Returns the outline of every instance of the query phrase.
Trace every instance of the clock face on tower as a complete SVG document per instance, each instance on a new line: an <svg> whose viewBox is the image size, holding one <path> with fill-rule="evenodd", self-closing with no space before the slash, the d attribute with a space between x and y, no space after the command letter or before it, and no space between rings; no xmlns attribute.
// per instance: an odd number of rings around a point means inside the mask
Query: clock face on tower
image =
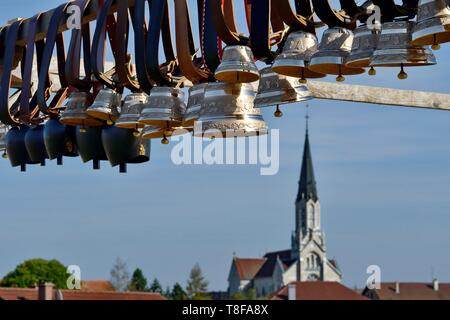
<svg viewBox="0 0 450 320"><path fill-rule="evenodd" d="M320 278L317 274L309 274L307 278L307 281L319 281L319 277Z"/></svg>

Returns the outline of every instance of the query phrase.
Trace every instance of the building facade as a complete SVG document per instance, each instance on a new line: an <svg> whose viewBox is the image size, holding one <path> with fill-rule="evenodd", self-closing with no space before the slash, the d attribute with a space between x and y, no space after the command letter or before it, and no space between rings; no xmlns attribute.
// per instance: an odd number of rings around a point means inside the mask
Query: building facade
<svg viewBox="0 0 450 320"><path fill-rule="evenodd" d="M342 275L335 260L328 259L326 252L325 236L321 228L321 210L315 178L308 130L307 129L305 140L298 193L295 203L295 230L291 237L291 249L267 253L263 258L253 259L234 257L232 263L228 279L230 295L254 288L259 296L266 296L293 282L316 281L341 282Z"/></svg>

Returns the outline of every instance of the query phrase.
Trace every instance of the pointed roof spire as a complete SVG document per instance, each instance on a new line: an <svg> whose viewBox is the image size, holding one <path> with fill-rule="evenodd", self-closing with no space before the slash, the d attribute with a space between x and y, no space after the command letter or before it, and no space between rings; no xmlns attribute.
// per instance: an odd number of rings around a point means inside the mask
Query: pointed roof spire
<svg viewBox="0 0 450 320"><path fill-rule="evenodd" d="M297 201L300 201L305 196L306 200L313 199L315 202L318 198L318 196L316 187L316 183L314 174L312 158L309 139L309 115L307 111L306 118L306 132L302 164L300 179L299 184L299 188L297 197Z"/></svg>

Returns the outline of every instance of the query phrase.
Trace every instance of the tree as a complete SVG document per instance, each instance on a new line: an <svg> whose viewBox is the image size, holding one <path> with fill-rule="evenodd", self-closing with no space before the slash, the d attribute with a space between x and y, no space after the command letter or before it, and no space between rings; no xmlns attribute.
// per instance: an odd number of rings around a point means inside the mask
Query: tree
<svg viewBox="0 0 450 320"><path fill-rule="evenodd" d="M208 281L204 277L201 269L199 264L197 264L191 269L190 276L188 282L187 289L187 293L189 298L195 300L202 300L206 298L206 293L208 289Z"/></svg>
<svg viewBox="0 0 450 320"><path fill-rule="evenodd" d="M115 262L110 272L111 278L111 282L115 291L119 291L120 292L125 291L129 288L130 278L126 263L119 257L117 257Z"/></svg>
<svg viewBox="0 0 450 320"><path fill-rule="evenodd" d="M9 287L26 288L44 282L50 282L54 284L57 289L67 289L67 279L69 275L66 272L66 268L63 264L56 260L32 259L19 264L14 270L7 274L0 284L5 287Z"/></svg>
<svg viewBox="0 0 450 320"><path fill-rule="evenodd" d="M139 292L143 292L147 290L147 280L144 275L141 269L137 268L136 268L132 275L132 276L129 287L129 291Z"/></svg>
<svg viewBox="0 0 450 320"><path fill-rule="evenodd" d="M172 291L170 297L173 300L179 301L182 300L187 300L187 295L185 291L184 291L182 287L179 283L175 283L175 284L172 289Z"/></svg>
<svg viewBox="0 0 450 320"><path fill-rule="evenodd" d="M162 294L163 292L162 286L157 278L155 278L152 283L149 289L150 293L151 292Z"/></svg>

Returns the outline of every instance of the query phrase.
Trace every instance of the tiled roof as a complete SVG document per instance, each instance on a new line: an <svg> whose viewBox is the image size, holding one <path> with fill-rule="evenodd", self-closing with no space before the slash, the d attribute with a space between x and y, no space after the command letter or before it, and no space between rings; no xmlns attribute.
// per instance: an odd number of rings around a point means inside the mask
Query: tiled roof
<svg viewBox="0 0 450 320"><path fill-rule="evenodd" d="M284 271L296 261L291 259L291 250L282 250L284 251L268 252L264 257L266 260L261 268L255 276L255 278L263 278L272 277L277 263L277 258L281 261Z"/></svg>
<svg viewBox="0 0 450 320"><path fill-rule="evenodd" d="M296 299L299 300L367 300L369 299L337 282L323 282L319 281L317 282L293 282L296 286ZM271 300L288 300L288 286L286 286L271 295Z"/></svg>
<svg viewBox="0 0 450 320"><path fill-rule="evenodd" d="M399 293L396 293L396 282L390 283L381 283L381 289L370 290L366 288L363 293L365 296L370 296L374 299L387 300L450 300L450 283L440 283L437 291L434 290L432 283L399 283Z"/></svg>
<svg viewBox="0 0 450 320"><path fill-rule="evenodd" d="M110 281L102 280L87 280L81 282L81 289L84 291L114 291L114 289L111 282Z"/></svg>
<svg viewBox="0 0 450 320"><path fill-rule="evenodd" d="M239 258L235 257L233 261L236 267L238 273L241 280L252 280L265 262L265 259L255 259Z"/></svg>
<svg viewBox="0 0 450 320"><path fill-rule="evenodd" d="M61 290L63 300L167 300L159 294L155 293L125 292L101 291L66 290ZM38 288L32 288L28 289L20 288L0 288L0 300L38 300ZM57 296L55 290L53 294L53 300Z"/></svg>

